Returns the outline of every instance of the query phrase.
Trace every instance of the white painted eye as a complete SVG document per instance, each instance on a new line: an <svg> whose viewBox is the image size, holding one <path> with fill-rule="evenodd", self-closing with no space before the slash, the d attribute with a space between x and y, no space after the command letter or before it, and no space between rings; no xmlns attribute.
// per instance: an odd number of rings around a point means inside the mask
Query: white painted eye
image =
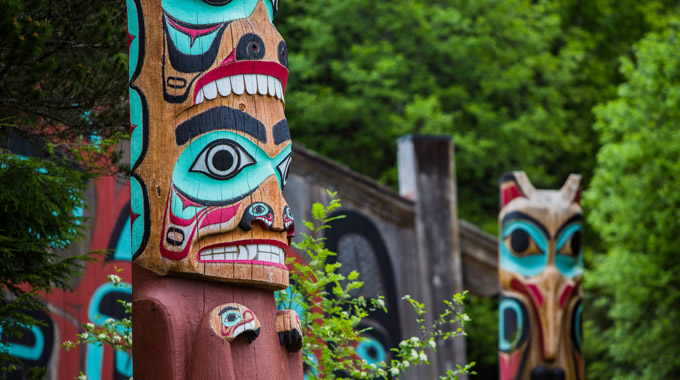
<svg viewBox="0 0 680 380"><path fill-rule="evenodd" d="M217 140L206 146L192 165L189 171L202 173L214 179L225 180L233 178L246 167L255 164L255 160L238 144L231 140Z"/></svg>
<svg viewBox="0 0 680 380"><path fill-rule="evenodd" d="M281 179L281 185L282 189L286 184L288 179L289 170L291 159L291 155L288 155L282 162L277 165L277 169L279 172Z"/></svg>

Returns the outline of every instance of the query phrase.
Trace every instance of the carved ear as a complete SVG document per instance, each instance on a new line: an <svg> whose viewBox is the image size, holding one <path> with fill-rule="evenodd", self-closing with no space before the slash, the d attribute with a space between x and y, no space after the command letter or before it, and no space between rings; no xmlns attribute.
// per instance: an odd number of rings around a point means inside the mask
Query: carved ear
<svg viewBox="0 0 680 380"><path fill-rule="evenodd" d="M535 190L525 173L520 171L506 173L501 176L500 183L500 209L504 208L511 201L519 197L529 197L531 193Z"/></svg>
<svg viewBox="0 0 680 380"><path fill-rule="evenodd" d="M582 176L578 174L570 174L565 183L560 190L564 199L578 204L580 205L581 195L581 184Z"/></svg>

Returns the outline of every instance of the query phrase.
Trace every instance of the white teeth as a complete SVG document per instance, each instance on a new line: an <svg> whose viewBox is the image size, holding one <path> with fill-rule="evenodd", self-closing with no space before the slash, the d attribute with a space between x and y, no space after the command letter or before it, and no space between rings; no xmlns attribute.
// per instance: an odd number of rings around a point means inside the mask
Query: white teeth
<svg viewBox="0 0 680 380"><path fill-rule="evenodd" d="M248 260L252 260L256 258L257 256L258 251L257 247L259 246L252 244L254 245L247 245L248 251Z"/></svg>
<svg viewBox="0 0 680 380"><path fill-rule="evenodd" d="M269 96L276 96L276 82L278 82L279 81L275 78L271 76L267 76L268 84L268 92Z"/></svg>
<svg viewBox="0 0 680 380"><path fill-rule="evenodd" d="M257 80L258 92L262 95L266 95L267 93L267 86L268 80L266 75L257 74L256 76Z"/></svg>
<svg viewBox="0 0 680 380"><path fill-rule="evenodd" d="M282 84L279 82L277 82L276 85L276 97L280 99L283 99L283 91Z"/></svg>
<svg viewBox="0 0 680 380"><path fill-rule="evenodd" d="M202 90L204 94L207 99L214 99L217 95L217 86L215 82L210 82L202 88Z"/></svg>
<svg viewBox="0 0 680 380"><path fill-rule="evenodd" d="M225 77L226 78L221 78L216 81L219 92L221 96L225 97L231 94L231 82L229 78Z"/></svg>
<svg viewBox="0 0 680 380"><path fill-rule="evenodd" d="M242 74L218 79L203 86L198 92L196 96L195 104L201 104L206 98L210 100L215 99L218 93L223 97L229 96L232 92L237 95L241 95L245 92L252 95L256 94L274 96L283 101L284 101L284 94L282 84L277 78L271 76L260 74Z"/></svg>
<svg viewBox="0 0 680 380"><path fill-rule="evenodd" d="M285 264L285 251L281 248L277 246L268 244L250 244L246 245L221 247L216 247L204 250L200 254L202 260L207 261L214 261L251 260L281 264Z"/></svg>
<svg viewBox="0 0 680 380"><path fill-rule="evenodd" d="M239 253L238 260L248 260L248 251L247 246L239 246Z"/></svg>
<svg viewBox="0 0 680 380"><path fill-rule="evenodd" d="M252 95L256 93L257 91L257 84L255 75L244 75L245 86L246 88L247 93Z"/></svg>
<svg viewBox="0 0 680 380"><path fill-rule="evenodd" d="M230 77L233 92L237 95L239 95L243 94L245 88L244 83L244 75L236 75Z"/></svg>

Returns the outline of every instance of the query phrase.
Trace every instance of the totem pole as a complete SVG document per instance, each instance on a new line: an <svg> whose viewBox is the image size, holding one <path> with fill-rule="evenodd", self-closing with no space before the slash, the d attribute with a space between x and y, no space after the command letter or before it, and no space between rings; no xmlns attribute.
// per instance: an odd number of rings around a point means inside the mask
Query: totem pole
<svg viewBox="0 0 680 380"><path fill-rule="evenodd" d="M291 161L291 139L284 113L284 96L288 74L287 46L272 23L278 0L127 0L131 129L131 189L134 379L302 379L302 332L297 314L292 310L277 311L273 292L289 286L285 255L293 235L293 219L282 194Z"/></svg>
<svg viewBox="0 0 680 380"><path fill-rule="evenodd" d="M499 271L501 296L499 310L499 349L500 379L505 380L584 380L584 364L581 351L582 337L581 327L583 258L581 247L582 214L580 204L580 175L571 174L560 190L536 190L524 172L514 172L501 177L499 227L500 232Z"/></svg>

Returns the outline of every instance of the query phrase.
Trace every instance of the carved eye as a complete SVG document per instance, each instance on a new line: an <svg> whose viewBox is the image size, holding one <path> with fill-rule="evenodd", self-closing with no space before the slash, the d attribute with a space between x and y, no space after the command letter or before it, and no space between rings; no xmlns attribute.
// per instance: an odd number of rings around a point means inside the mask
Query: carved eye
<svg viewBox="0 0 680 380"><path fill-rule="evenodd" d="M281 182L282 189L286 185L288 178L289 171L291 160L292 160L291 155L288 155L278 166L277 164L277 169L279 172L281 178L282 184Z"/></svg>
<svg viewBox="0 0 680 380"><path fill-rule="evenodd" d="M227 313L222 314L222 324L226 327L230 327L235 325L240 322L242 318L241 314L237 311L236 310L232 310L230 311L225 312Z"/></svg>
<svg viewBox="0 0 680 380"><path fill-rule="evenodd" d="M284 41L280 41L278 47L278 57L279 61L283 66L288 67L288 54L287 45Z"/></svg>
<svg viewBox="0 0 680 380"><path fill-rule="evenodd" d="M515 256L525 256L533 254L538 254L542 253L534 241L530 236L528 232L520 228L517 228L509 235L504 239L506 245Z"/></svg>
<svg viewBox="0 0 680 380"><path fill-rule="evenodd" d="M189 171L202 173L214 179L221 180L226 180L234 177L246 167L255 164L255 160L238 144L230 140L217 140L205 147L194 162Z"/></svg>
<svg viewBox="0 0 680 380"><path fill-rule="evenodd" d="M265 204L261 203L255 203L251 208L251 213L255 216L265 216L268 212L268 208Z"/></svg>
<svg viewBox="0 0 680 380"><path fill-rule="evenodd" d="M558 250L558 254L568 255L572 256L576 256L580 254L581 248L581 230L576 230Z"/></svg>

